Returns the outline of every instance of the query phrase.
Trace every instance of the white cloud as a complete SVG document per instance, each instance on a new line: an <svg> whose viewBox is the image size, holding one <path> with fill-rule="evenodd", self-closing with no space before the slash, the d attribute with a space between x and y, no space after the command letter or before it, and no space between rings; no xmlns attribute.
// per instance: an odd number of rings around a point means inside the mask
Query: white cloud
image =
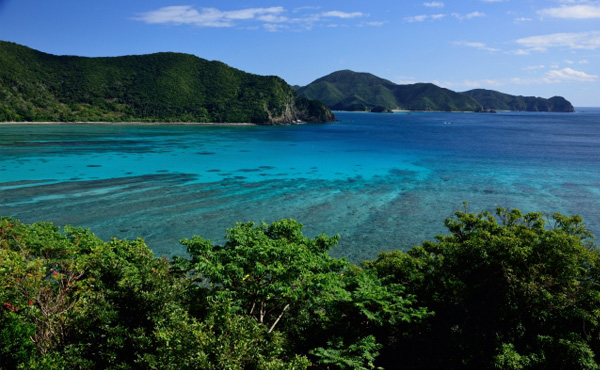
<svg viewBox="0 0 600 370"><path fill-rule="evenodd" d="M543 17L549 17L567 19L591 19L600 18L600 6L594 5L579 5L567 6L563 5L563 6L555 8L551 8L545 9L538 11L538 14Z"/></svg>
<svg viewBox="0 0 600 370"><path fill-rule="evenodd" d="M283 23L289 21L289 18L286 17L273 14L264 14L266 15L261 15L255 18L258 20L267 23Z"/></svg>
<svg viewBox="0 0 600 370"><path fill-rule="evenodd" d="M531 65L529 66L523 67L523 70L527 71L531 71L536 70L543 69L546 67L543 65Z"/></svg>
<svg viewBox="0 0 600 370"><path fill-rule="evenodd" d="M443 2L433 1L431 2L426 2L422 4L427 7L438 8L442 8L444 7L444 3Z"/></svg>
<svg viewBox="0 0 600 370"><path fill-rule="evenodd" d="M439 14L426 14L414 16L404 17L404 21L410 23L419 22L423 22L427 20L433 20L431 21L443 19L445 17L449 15L441 13ZM478 17L486 17L485 13L479 12L480 11L475 11L470 13L463 15L459 13L451 13L451 15L457 19L461 20L470 19Z"/></svg>
<svg viewBox="0 0 600 370"><path fill-rule="evenodd" d="M337 10L317 12L321 7L307 7L295 8L292 12L295 16L289 17L284 7L252 8L225 11L214 8L198 8L187 6L170 6L139 14L135 19L150 24L190 25L198 27L233 27L252 22L247 28L256 28L257 22L269 31L278 31L288 29L309 29L319 22L324 22L329 18L349 19L367 17L368 14L360 12L346 12Z"/></svg>
<svg viewBox="0 0 600 370"><path fill-rule="evenodd" d="M597 81L598 75L590 75L582 71L577 71L568 67L560 70L554 70L550 71L545 75L544 79L551 83L556 83L566 81L593 82Z"/></svg>
<svg viewBox="0 0 600 370"><path fill-rule="evenodd" d="M490 3L495 2L501 2L504 0L481 0L481 1Z"/></svg>
<svg viewBox="0 0 600 370"><path fill-rule="evenodd" d="M463 15L459 13L451 13L453 14L451 15L460 20L476 18L477 17L484 17L486 16L485 13L477 11L475 11L464 15Z"/></svg>
<svg viewBox="0 0 600 370"><path fill-rule="evenodd" d="M520 18L515 18L514 21L515 23L519 23L532 21L532 18L522 17L518 17Z"/></svg>
<svg viewBox="0 0 600 370"><path fill-rule="evenodd" d="M389 22L383 21L374 21L372 22L367 22L361 23L361 27L363 25L376 27L380 27Z"/></svg>
<svg viewBox="0 0 600 370"><path fill-rule="evenodd" d="M445 82L441 83L438 81L433 82L438 85L456 89L467 88L467 89L482 88L496 88L512 84L521 85L535 85L554 84L564 82L594 82L598 79L598 75L591 75L581 71L577 71L570 68L565 68L558 70L553 70L546 72L543 76L534 78L527 78L517 77L493 79L465 80L458 82ZM542 68L545 66L532 66L535 69Z"/></svg>
<svg viewBox="0 0 600 370"><path fill-rule="evenodd" d="M558 33L546 35L534 36L519 39L514 42L528 49L528 51L546 51L550 48L586 49L594 50L595 49L600 48L600 31L592 31L594 32L571 33Z"/></svg>
<svg viewBox="0 0 600 370"><path fill-rule="evenodd" d="M289 28L289 26L284 24L268 23L267 23L263 25L263 28L270 32L276 32L286 30L290 29Z"/></svg>
<svg viewBox="0 0 600 370"><path fill-rule="evenodd" d="M416 22L422 22L428 19L435 20L439 20L445 17L447 15L443 14L436 14L432 15L421 15L409 17L405 17L403 21L411 23Z"/></svg>
<svg viewBox="0 0 600 370"><path fill-rule="evenodd" d="M481 80L466 80L462 82L463 86L470 88L476 88L489 87L491 86L496 87L505 85L505 81L497 79L485 79Z"/></svg>
<svg viewBox="0 0 600 370"><path fill-rule="evenodd" d="M467 19L469 19L477 17L484 17L485 15L484 13L477 11L469 13L464 16Z"/></svg>
<svg viewBox="0 0 600 370"><path fill-rule="evenodd" d="M479 42L457 41L459 42L453 42L454 45L463 46L474 48L481 50L490 51L494 52L499 51L499 49L493 48L486 45L485 43Z"/></svg>
<svg viewBox="0 0 600 370"><path fill-rule="evenodd" d="M401 85L412 84L416 83L416 78L411 76L399 76L393 81L397 84Z"/></svg>
<svg viewBox="0 0 600 370"><path fill-rule="evenodd" d="M259 17L272 16L278 15L284 12L283 7L260 8L254 8L231 11L224 11L214 8L203 8L197 10L191 6L167 6L154 11L143 13L135 19L151 24L171 24L180 25L187 24L202 27L231 27L235 25L235 21L255 19Z"/></svg>
<svg viewBox="0 0 600 370"><path fill-rule="evenodd" d="M321 13L321 16L326 17L350 18L362 17L366 15L365 14L361 12L354 12L350 13L339 11L327 11L329 12L325 12Z"/></svg>
<svg viewBox="0 0 600 370"><path fill-rule="evenodd" d="M428 15L420 15L416 16L406 17L404 19L405 22L413 23L414 22L421 22L425 21L428 17Z"/></svg>

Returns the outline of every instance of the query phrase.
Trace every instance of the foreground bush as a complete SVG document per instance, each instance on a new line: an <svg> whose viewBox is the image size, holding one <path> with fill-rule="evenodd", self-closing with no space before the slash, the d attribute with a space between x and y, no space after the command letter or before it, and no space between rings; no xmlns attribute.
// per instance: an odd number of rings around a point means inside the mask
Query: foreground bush
<svg viewBox="0 0 600 370"><path fill-rule="evenodd" d="M61 229L48 223L24 224L9 218L0 218L0 368L133 368L264 369L405 368L598 369L600 299L598 252L580 218L554 214L548 221L540 214L498 209L496 214L459 212L445 223L450 233L407 251L384 252L376 260L363 262L360 267L329 256L328 251L337 244L338 237L317 236L311 239L302 235L302 225L290 219L267 224L240 223L227 231L225 244L220 246L197 236L182 241L190 257L169 260L155 257L142 240L100 240L87 230L68 226Z"/></svg>
<svg viewBox="0 0 600 370"><path fill-rule="evenodd" d="M600 296L599 253L591 242L592 235L586 230L579 216L567 217L555 213L548 221L539 213L522 214L519 210L509 211L499 208L494 216L488 212L477 214L458 212L455 219L445 220L451 235L438 236L436 242L428 242L405 253L400 252L382 253L377 260L365 264L370 268L375 268L381 276L391 277L405 286L408 292L417 296L419 303L435 313L423 322L408 328L403 341L398 346L409 350L410 356L404 359L409 367L423 368L574 369L598 369Z"/></svg>

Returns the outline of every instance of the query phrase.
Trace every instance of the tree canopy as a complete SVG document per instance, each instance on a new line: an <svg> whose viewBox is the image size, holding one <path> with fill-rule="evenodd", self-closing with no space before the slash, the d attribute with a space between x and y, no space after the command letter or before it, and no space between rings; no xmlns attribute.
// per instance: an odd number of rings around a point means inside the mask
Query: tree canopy
<svg viewBox="0 0 600 370"><path fill-rule="evenodd" d="M148 55L96 58L50 55L12 43L0 41L0 121L48 121L52 122L99 121L216 122L238 122L262 124L289 124L299 120L309 122L329 122L335 120L333 114L321 103L298 97L290 86L279 77L249 74L216 61L208 61L191 55L178 53L159 53Z"/></svg>
<svg viewBox="0 0 600 370"><path fill-rule="evenodd" d="M569 217L554 213L547 221L540 212L523 214L519 211L499 208L494 215L489 212L478 213L456 212L456 218L445 220L450 235L437 237L437 242L426 242L405 254L400 252L382 253L378 259L367 264L384 276L391 276L419 298L419 302L435 313L417 329L418 335L410 335L414 365L418 367L471 368L533 369L568 368L597 369L599 296L598 251L591 242L592 235L586 229L580 216Z"/></svg>
<svg viewBox="0 0 600 370"><path fill-rule="evenodd" d="M0 368L76 368L320 369L430 368L465 369L598 369L600 301L598 251L580 216L545 215L498 208L495 213L461 211L445 221L448 232L409 250L381 253L377 259L355 265L327 254L338 243L339 236L304 237L301 223L284 219L268 224L240 223L227 230L223 246L197 236L181 240L189 255L170 260L154 256L141 239L102 241L86 229L69 226L60 228L48 223L24 224L8 217L0 218Z"/></svg>

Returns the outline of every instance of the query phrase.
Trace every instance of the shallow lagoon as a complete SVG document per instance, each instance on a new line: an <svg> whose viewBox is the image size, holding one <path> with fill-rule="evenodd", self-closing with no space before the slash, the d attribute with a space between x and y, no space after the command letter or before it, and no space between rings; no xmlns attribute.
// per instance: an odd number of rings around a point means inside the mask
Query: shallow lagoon
<svg viewBox="0 0 600 370"><path fill-rule="evenodd" d="M375 257L379 251L408 248L445 231L442 221L468 201L470 210L492 209L499 206L551 213L580 214L594 233L600 234L600 109L580 109L573 114L523 113L512 112L493 114L443 113L382 114L337 113L339 123L272 127L250 126L218 127L210 126L0 125L0 214L19 218L24 222L51 221L58 225L71 224L87 227L103 239L143 237L155 253L168 256L185 253L177 240L197 234L221 243L225 230L239 221L269 222L281 218L294 218L305 224L305 235L339 234L343 237L332 255L349 257L354 262Z"/></svg>

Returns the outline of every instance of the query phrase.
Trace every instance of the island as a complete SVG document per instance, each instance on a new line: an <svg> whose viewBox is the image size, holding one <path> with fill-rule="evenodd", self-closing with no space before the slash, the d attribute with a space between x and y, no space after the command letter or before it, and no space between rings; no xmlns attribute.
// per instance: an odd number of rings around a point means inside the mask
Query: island
<svg viewBox="0 0 600 370"><path fill-rule="evenodd" d="M322 103L299 96L283 79L275 76L261 76L244 72L217 61L210 61L188 54L165 52L146 55L137 55L113 57L100 57L58 56L45 53L14 43L0 41L0 122L184 122L207 123L246 123L271 125L336 121L333 113Z"/></svg>
<svg viewBox="0 0 600 370"><path fill-rule="evenodd" d="M509 95L495 91L479 89L460 93L428 83L420 83L400 85L368 73L360 73L349 70L341 70L320 78L303 87L295 87L298 94L309 99L314 99L324 102L331 110L354 111L384 111L397 110L420 111L459 111L485 113L492 113L499 110L560 112L574 112L572 104L562 97L554 97L547 99L536 97L526 97Z"/></svg>
<svg viewBox="0 0 600 370"><path fill-rule="evenodd" d="M479 89L475 89L462 93L475 99L488 111L504 110L517 111L548 112L575 112L574 108L571 103L564 98L559 96L552 97L548 99L537 97L516 96L502 93L494 90Z"/></svg>

